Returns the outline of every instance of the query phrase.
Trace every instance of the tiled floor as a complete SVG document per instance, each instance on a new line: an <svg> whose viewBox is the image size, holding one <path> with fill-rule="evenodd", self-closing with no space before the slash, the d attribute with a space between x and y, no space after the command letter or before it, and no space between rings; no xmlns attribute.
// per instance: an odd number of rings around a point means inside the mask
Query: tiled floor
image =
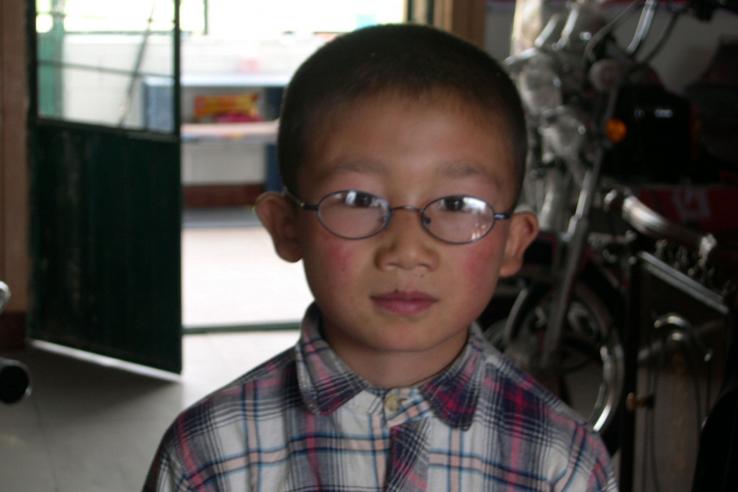
<svg viewBox="0 0 738 492"><path fill-rule="evenodd" d="M183 338L184 370L178 382L168 382L47 352L34 348L0 354L20 360L29 366L34 390L29 398L16 405L0 405L0 490L24 492L118 492L139 490L161 435L177 413L189 404L293 344L297 337L297 331L188 335ZM278 259L264 230L250 222L229 228L202 227L202 218L195 217L195 226L187 222L183 234L183 321L186 326L258 324L299 320L311 297L299 264L288 264Z"/></svg>
<svg viewBox="0 0 738 492"><path fill-rule="evenodd" d="M158 442L166 427L180 410L212 390L230 381L259 363L294 344L297 331L227 334L189 335L183 338L184 370L179 382L167 382L31 348L2 354L23 361L29 368L32 376L33 392L25 401L14 405L0 405L0 490L24 492L119 492L139 490Z"/></svg>
<svg viewBox="0 0 738 492"><path fill-rule="evenodd" d="M200 215L186 217L182 240L183 270L183 323L185 327L198 327L210 325L245 325L295 321L300 319L311 299L311 295L305 281L301 263L289 263L282 260L276 255L268 235L263 228L254 224L255 219L252 214L245 210L239 215L234 215L232 211L215 212L208 216ZM203 227L202 223L228 226L235 224L239 227Z"/></svg>

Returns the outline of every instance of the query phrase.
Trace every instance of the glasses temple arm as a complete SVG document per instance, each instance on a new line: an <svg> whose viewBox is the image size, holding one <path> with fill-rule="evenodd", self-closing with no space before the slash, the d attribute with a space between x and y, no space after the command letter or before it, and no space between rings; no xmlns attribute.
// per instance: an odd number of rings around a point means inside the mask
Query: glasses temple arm
<svg viewBox="0 0 738 492"><path fill-rule="evenodd" d="M292 200L299 208L306 210L317 211L319 206L316 204L309 204L305 202L293 193L285 186L282 191L283 196L285 196Z"/></svg>

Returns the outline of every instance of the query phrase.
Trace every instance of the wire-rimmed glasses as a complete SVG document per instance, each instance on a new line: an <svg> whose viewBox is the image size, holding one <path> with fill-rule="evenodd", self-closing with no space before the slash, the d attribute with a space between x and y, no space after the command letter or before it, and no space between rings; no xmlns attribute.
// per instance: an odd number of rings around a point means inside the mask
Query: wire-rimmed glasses
<svg viewBox="0 0 738 492"><path fill-rule="evenodd" d="M466 244L480 240L492 230L497 220L506 220L512 216L509 212L499 213L485 200L469 195L452 195L436 198L420 208L408 205L391 207L387 199L360 190L350 189L333 192L324 196L314 205L305 202L285 188L283 193L295 202L301 209L316 212L320 223L331 233L344 239L355 240L367 238L378 234L388 227L394 213L399 210L413 211L419 215L421 225L425 231L438 240L452 244Z"/></svg>

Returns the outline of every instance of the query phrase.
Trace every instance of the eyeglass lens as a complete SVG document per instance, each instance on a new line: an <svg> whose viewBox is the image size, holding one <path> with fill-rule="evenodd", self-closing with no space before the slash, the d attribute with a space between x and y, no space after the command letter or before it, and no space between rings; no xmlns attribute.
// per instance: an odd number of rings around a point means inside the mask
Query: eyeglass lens
<svg viewBox="0 0 738 492"><path fill-rule="evenodd" d="M319 202L318 211L319 217L324 226L334 233L342 237L353 239L367 237L377 233L385 227L389 208L385 200L370 194L353 190L334 193L326 196Z"/></svg>

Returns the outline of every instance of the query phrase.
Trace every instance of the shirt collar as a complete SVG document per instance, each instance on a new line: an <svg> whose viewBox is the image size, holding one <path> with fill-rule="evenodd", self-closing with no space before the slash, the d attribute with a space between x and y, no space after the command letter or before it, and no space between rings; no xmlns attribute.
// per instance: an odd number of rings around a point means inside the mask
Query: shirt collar
<svg viewBox="0 0 738 492"><path fill-rule="evenodd" d="M308 309L302 322L300 339L296 348L296 358L298 382L303 399L308 409L312 412L327 415L332 413L359 393L369 387L369 383L352 371L345 364L331 348L322 336L320 330L320 312L316 305L312 304Z"/></svg>
<svg viewBox="0 0 738 492"><path fill-rule="evenodd" d="M448 368L420 386L420 392L429 403L438 418L451 427L466 430L470 427L476 411L483 372L482 360L485 341L477 326L472 326L467 344L461 353Z"/></svg>
<svg viewBox="0 0 738 492"><path fill-rule="evenodd" d="M330 415L362 391L373 390L369 383L351 370L330 347L320 333L320 311L314 303L308 309L301 325L301 337L296 349L296 357L298 381L303 400L311 412L326 415ZM478 327L471 327L469 340L462 352L450 366L418 387L421 394L428 402L436 417L451 427L466 430L471 425L476 409L483 370L481 362L484 341Z"/></svg>

